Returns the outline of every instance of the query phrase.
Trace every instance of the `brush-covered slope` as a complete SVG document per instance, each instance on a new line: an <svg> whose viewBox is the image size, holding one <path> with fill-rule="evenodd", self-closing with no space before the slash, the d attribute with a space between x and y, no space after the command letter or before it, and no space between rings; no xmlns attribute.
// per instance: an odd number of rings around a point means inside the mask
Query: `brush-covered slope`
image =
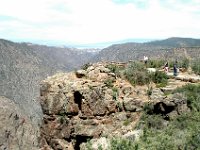
<svg viewBox="0 0 200 150"><path fill-rule="evenodd" d="M185 57L185 54L186 55L192 58L199 58L200 56L200 41L199 39L185 38L171 38L163 40L149 42L145 43L129 43L119 44L113 45L104 49L98 54L97 59L98 61L102 60L107 61L125 61L139 59L143 59L144 54L145 55L150 57L148 58L172 58L176 59L176 57Z"/></svg>

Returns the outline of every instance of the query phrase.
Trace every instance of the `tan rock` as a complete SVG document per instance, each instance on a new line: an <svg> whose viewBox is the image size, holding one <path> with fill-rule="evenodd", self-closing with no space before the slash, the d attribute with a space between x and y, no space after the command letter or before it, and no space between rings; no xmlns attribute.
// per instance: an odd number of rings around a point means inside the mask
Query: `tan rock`
<svg viewBox="0 0 200 150"><path fill-rule="evenodd" d="M43 122L41 129L41 146L45 149L65 149L73 150L74 149L84 149L85 142L91 139L94 150L100 143L104 149L109 148L109 141L113 136L126 138L135 141L143 134L139 130L132 131L141 117L145 101L149 104L149 112L157 114L161 114L172 119L178 115L188 111L186 100L182 95L178 95L166 96L163 92L170 89L160 89L153 86L152 93L149 100L147 93L147 86L137 86L133 87L129 82L116 76L110 72L110 70L105 67L109 64L105 62L106 63L96 63L84 70L78 70L77 72L65 73L60 73L48 78L41 83L41 94L40 101L44 113ZM182 82L183 79L181 75L179 80L174 79L170 79L173 84L173 88L178 84L174 81ZM100 138L103 136L108 138ZM165 87L170 88L170 86Z"/></svg>
<svg viewBox="0 0 200 150"><path fill-rule="evenodd" d="M87 74L88 73L84 70L77 70L76 73L75 73L77 78L81 78L86 76Z"/></svg>

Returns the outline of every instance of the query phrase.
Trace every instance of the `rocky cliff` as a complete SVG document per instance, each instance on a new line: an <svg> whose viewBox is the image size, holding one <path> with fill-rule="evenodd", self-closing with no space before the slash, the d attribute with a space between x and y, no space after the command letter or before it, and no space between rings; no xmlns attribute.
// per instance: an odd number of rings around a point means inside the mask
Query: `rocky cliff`
<svg viewBox="0 0 200 150"><path fill-rule="evenodd" d="M22 109L15 103L11 100L4 97L0 97L0 149L3 150L37 150L38 148L39 129L40 128L36 127L27 115L25 115L26 113L22 111Z"/></svg>
<svg viewBox="0 0 200 150"><path fill-rule="evenodd" d="M6 40L0 39L0 96L4 96L19 104L26 114L28 114L36 124L41 120L42 113L40 105L38 101L39 93L39 85L40 81L46 78L47 76L52 75L59 71L68 71L78 67L87 62L87 58L90 58L92 54L85 52L78 53L69 48L63 48L53 47L23 43L16 43Z"/></svg>
<svg viewBox="0 0 200 150"><path fill-rule="evenodd" d="M91 57L90 53L84 52L78 53L69 48L64 48L52 47L22 43L16 43L6 40L0 39L0 95L7 98L0 98L0 149L18 150L16 149L26 150L33 149L33 147L37 147L36 144L39 133L37 133L39 130L39 126L41 123L41 119L43 115L39 101L39 85L40 81L44 79L49 75L54 74L59 71L68 71L80 66L86 62L87 58ZM23 117L27 121L23 124L21 124ZM32 138L33 135L35 139ZM16 118L15 120L14 115Z"/></svg>
<svg viewBox="0 0 200 150"><path fill-rule="evenodd" d="M108 68L106 63L96 63L83 70L79 70L75 72L57 74L42 81L40 91L40 100L42 108L44 114L43 119L43 124L41 128L41 134L40 145L42 149L56 149L54 150L63 149L87 149L85 142L92 140L92 149L97 149L99 144L105 149L110 147L109 140L113 137L120 137L135 140L139 138L143 133L142 128L136 130L135 128L143 112L143 110L147 108L147 105L151 104L152 108L147 110L148 113L160 114L165 116L169 119L184 112L189 110L187 107L186 100L183 95L173 95L169 97L164 94L159 88L154 87L151 92L151 96L148 96L148 86L133 86L128 82L125 79L119 78Z"/></svg>

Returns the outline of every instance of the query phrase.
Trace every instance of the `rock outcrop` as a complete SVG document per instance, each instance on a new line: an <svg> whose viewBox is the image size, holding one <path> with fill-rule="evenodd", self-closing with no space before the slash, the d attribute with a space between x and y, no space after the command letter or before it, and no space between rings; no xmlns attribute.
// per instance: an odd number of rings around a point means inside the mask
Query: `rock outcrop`
<svg viewBox="0 0 200 150"><path fill-rule="evenodd" d="M113 73L102 64L95 64L89 67L85 70L79 70L74 73L65 74L65 73L58 74L43 81L41 85L41 103L44 114L44 123L42 129L42 136L41 145L44 147L48 147L54 149L69 149L69 147L73 147L79 150L79 146L82 142L86 142L88 139L97 138L101 136L115 136L113 135L121 136L132 130L140 115L144 101L134 95L137 93L131 85L131 84L124 80L116 78L114 73Z"/></svg>
<svg viewBox="0 0 200 150"><path fill-rule="evenodd" d="M151 97L152 101L149 103L151 106L151 107L148 111L149 114L159 114L164 115L168 119L172 119L178 115L183 114L181 113L189 112L190 110L187 106L187 100L183 94L179 94L177 93L169 96L165 96L162 92L161 90L157 89L158 90L153 90Z"/></svg>
<svg viewBox="0 0 200 150"><path fill-rule="evenodd" d="M39 128L35 127L32 123L32 122L25 114L20 107L11 100L4 97L0 97L0 149L3 150L38 150L39 148L38 142L39 132Z"/></svg>
<svg viewBox="0 0 200 150"><path fill-rule="evenodd" d="M42 108L44 114L43 119L43 124L41 128L41 136L40 145L43 150L54 149L56 150L61 149L84 149L84 143L91 139L94 143L93 147L95 150L95 144L99 143L103 143L107 146L109 146L109 140L113 137L121 137L130 139L138 139L142 132L141 130L133 130L142 113L144 106L149 103L153 104L152 112L167 115L171 114L179 109L180 112L187 109L186 103L185 99L172 97L167 99L163 92L159 89L153 90L150 98L147 94L148 86L133 86L125 80L117 77L113 72L107 68L107 64L97 63L88 67L87 69L69 73L60 73L48 78L41 83L40 96L40 100ZM171 109L169 112L168 107L172 105Z"/></svg>

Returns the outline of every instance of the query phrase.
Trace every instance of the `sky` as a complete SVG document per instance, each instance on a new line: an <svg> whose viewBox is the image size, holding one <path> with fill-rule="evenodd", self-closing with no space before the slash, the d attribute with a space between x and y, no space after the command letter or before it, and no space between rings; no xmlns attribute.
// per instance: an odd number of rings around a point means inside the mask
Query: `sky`
<svg viewBox="0 0 200 150"><path fill-rule="evenodd" d="M0 0L0 38L6 39L19 42L29 42L54 45L94 45L98 43L106 43L129 39L163 39L171 37L183 37L200 38L200 0Z"/></svg>

